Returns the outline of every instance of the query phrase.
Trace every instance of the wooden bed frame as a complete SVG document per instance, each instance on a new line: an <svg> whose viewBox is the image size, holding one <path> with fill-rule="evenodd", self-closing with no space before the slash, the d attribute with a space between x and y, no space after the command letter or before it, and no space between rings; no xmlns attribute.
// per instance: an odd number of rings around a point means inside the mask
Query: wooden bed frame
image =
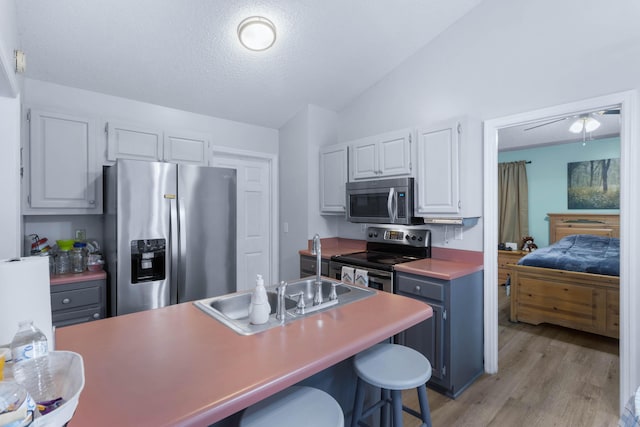
<svg viewBox="0 0 640 427"><path fill-rule="evenodd" d="M511 321L519 321L531 324L549 323L615 338L619 338L619 277L528 266L510 265L511 287ZM553 243L565 236L573 234L589 234L613 237L619 237L619 214L549 214L549 244Z"/></svg>

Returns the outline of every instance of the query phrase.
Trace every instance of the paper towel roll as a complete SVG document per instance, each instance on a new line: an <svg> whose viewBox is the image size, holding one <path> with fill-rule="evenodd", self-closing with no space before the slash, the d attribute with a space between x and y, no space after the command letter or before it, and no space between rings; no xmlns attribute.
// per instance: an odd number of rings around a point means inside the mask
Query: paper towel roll
<svg viewBox="0 0 640 427"><path fill-rule="evenodd" d="M33 320L34 324L47 336L50 351L54 349L54 339L52 331L52 320L48 257L27 257L18 259L0 260L0 346L8 345L17 331L19 322L23 320Z"/></svg>

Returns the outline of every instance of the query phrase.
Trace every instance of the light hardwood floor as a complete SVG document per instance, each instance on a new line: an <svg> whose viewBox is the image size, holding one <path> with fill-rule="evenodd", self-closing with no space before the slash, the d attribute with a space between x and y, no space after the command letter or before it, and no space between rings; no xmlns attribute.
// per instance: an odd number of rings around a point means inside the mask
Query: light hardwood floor
<svg viewBox="0 0 640 427"><path fill-rule="evenodd" d="M428 388L428 397L431 408L432 419L434 427L455 426L616 426L618 421L619 383L619 373L618 340L549 325L535 326L508 322L509 300L502 286L499 292L499 372L495 375L484 374L454 401ZM418 409L416 391L404 391L403 400L406 405ZM406 414L403 421L406 427L420 426L420 421Z"/></svg>

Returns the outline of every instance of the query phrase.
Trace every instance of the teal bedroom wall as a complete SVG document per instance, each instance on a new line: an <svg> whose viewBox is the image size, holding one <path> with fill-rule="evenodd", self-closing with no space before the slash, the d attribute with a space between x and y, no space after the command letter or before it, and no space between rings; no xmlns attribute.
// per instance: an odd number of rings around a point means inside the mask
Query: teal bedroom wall
<svg viewBox="0 0 640 427"><path fill-rule="evenodd" d="M620 157L620 141L619 137L589 141L583 146L582 142L563 144L518 150L499 152L498 157L498 162L509 162L521 160L532 161L526 165L529 190L529 232L539 247L548 246L548 213L619 213L619 210L602 209L594 210L580 210L576 209L568 210L567 195L567 163Z"/></svg>

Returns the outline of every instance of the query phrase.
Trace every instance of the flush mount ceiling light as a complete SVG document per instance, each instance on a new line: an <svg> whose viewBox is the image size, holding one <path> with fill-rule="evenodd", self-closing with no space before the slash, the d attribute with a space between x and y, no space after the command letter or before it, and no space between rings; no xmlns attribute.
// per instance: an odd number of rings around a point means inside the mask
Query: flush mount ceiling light
<svg viewBox="0 0 640 427"><path fill-rule="evenodd" d="M589 115L581 116L574 121L569 128L570 132L578 134L584 132L591 132L599 128L601 124L599 121Z"/></svg>
<svg viewBox="0 0 640 427"><path fill-rule="evenodd" d="M271 21L266 18L258 16L254 16L245 19L239 24L237 29L238 37L242 45L248 49L256 51L262 51L268 49L274 44L276 37L276 31L275 26Z"/></svg>

